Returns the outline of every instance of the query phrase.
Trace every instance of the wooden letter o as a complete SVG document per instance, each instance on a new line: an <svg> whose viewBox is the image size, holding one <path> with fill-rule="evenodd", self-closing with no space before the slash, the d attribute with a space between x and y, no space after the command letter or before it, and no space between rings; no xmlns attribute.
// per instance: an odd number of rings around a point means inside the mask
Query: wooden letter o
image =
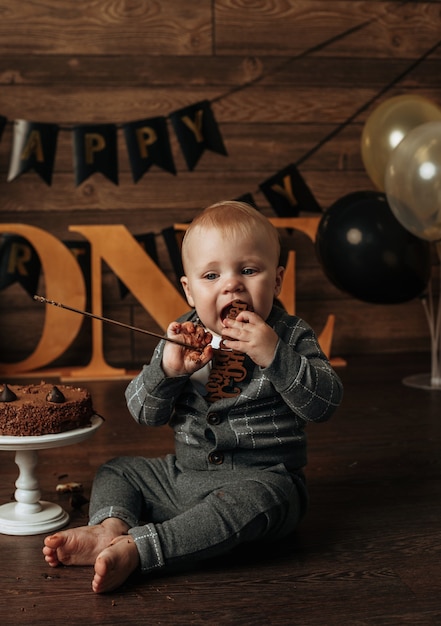
<svg viewBox="0 0 441 626"><path fill-rule="evenodd" d="M40 259L45 279L45 294L38 294L50 299L84 311L86 301L86 292L84 280L81 270L72 253L57 238L45 231L33 226L21 224L0 224L0 233L16 233L28 240L34 247ZM32 354L22 361L9 364L0 362L0 373L9 375L14 373L34 370L45 366L56 359L64 353L77 336L83 321L83 317L57 307L46 305L46 315L42 334L38 344ZM36 302L34 307L45 306Z"/></svg>

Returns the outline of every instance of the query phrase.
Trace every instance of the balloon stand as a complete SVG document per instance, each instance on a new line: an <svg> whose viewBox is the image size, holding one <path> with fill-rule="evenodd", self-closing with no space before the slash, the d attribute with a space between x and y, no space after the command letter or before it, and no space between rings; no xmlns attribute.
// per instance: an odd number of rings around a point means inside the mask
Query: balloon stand
<svg viewBox="0 0 441 626"><path fill-rule="evenodd" d="M435 308L432 284L429 283L428 294L421 299L429 328L431 344L431 369L430 373L419 374L410 376L403 379L403 384L407 386L428 390L441 390L441 271L439 277L440 283L438 293L438 306ZM436 249L441 265L441 241L436 241Z"/></svg>

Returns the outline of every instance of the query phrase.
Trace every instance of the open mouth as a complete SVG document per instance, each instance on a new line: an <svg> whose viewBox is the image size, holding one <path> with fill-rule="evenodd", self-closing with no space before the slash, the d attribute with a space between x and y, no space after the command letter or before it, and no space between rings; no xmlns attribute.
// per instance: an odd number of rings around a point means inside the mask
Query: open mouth
<svg viewBox="0 0 441 626"><path fill-rule="evenodd" d="M236 300L231 303L222 309L221 315L221 319L229 318L230 319L235 319L240 312L246 310L252 310L252 307L246 303L240 300Z"/></svg>

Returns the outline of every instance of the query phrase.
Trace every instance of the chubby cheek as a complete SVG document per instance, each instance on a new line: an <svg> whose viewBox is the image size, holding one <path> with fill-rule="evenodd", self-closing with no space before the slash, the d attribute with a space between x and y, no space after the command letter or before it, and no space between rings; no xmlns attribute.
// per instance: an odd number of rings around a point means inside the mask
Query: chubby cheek
<svg viewBox="0 0 441 626"><path fill-rule="evenodd" d="M262 319L266 319L270 313L273 306L274 300L276 296L276 291L270 287L260 293L253 301L254 310Z"/></svg>
<svg viewBox="0 0 441 626"><path fill-rule="evenodd" d="M203 325L216 333L220 334L221 325L220 321L217 317L216 303L210 298L205 297L200 293L193 293L193 297L187 295L187 300L190 305L191 306L196 309L198 315Z"/></svg>
<svg viewBox="0 0 441 626"><path fill-rule="evenodd" d="M208 309L204 309L198 312L200 318L204 325L214 332L220 335L224 327L221 319L216 315L216 311L214 307Z"/></svg>

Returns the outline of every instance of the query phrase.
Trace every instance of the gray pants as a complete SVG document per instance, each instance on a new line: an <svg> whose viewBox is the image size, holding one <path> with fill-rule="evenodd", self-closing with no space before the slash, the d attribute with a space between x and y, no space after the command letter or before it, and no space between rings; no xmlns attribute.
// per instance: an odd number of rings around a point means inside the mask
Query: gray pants
<svg viewBox="0 0 441 626"><path fill-rule="evenodd" d="M224 553L242 543L261 539L270 540L282 538L292 532L304 511L305 492L302 486L282 465L262 470L252 468L215 471L179 470L174 456L170 455L163 459L150 459L139 457L120 457L105 464L99 468L93 484L90 507L90 524L97 524L110 517L118 518L127 523L138 548L142 572L146 573L160 568L181 566Z"/></svg>

